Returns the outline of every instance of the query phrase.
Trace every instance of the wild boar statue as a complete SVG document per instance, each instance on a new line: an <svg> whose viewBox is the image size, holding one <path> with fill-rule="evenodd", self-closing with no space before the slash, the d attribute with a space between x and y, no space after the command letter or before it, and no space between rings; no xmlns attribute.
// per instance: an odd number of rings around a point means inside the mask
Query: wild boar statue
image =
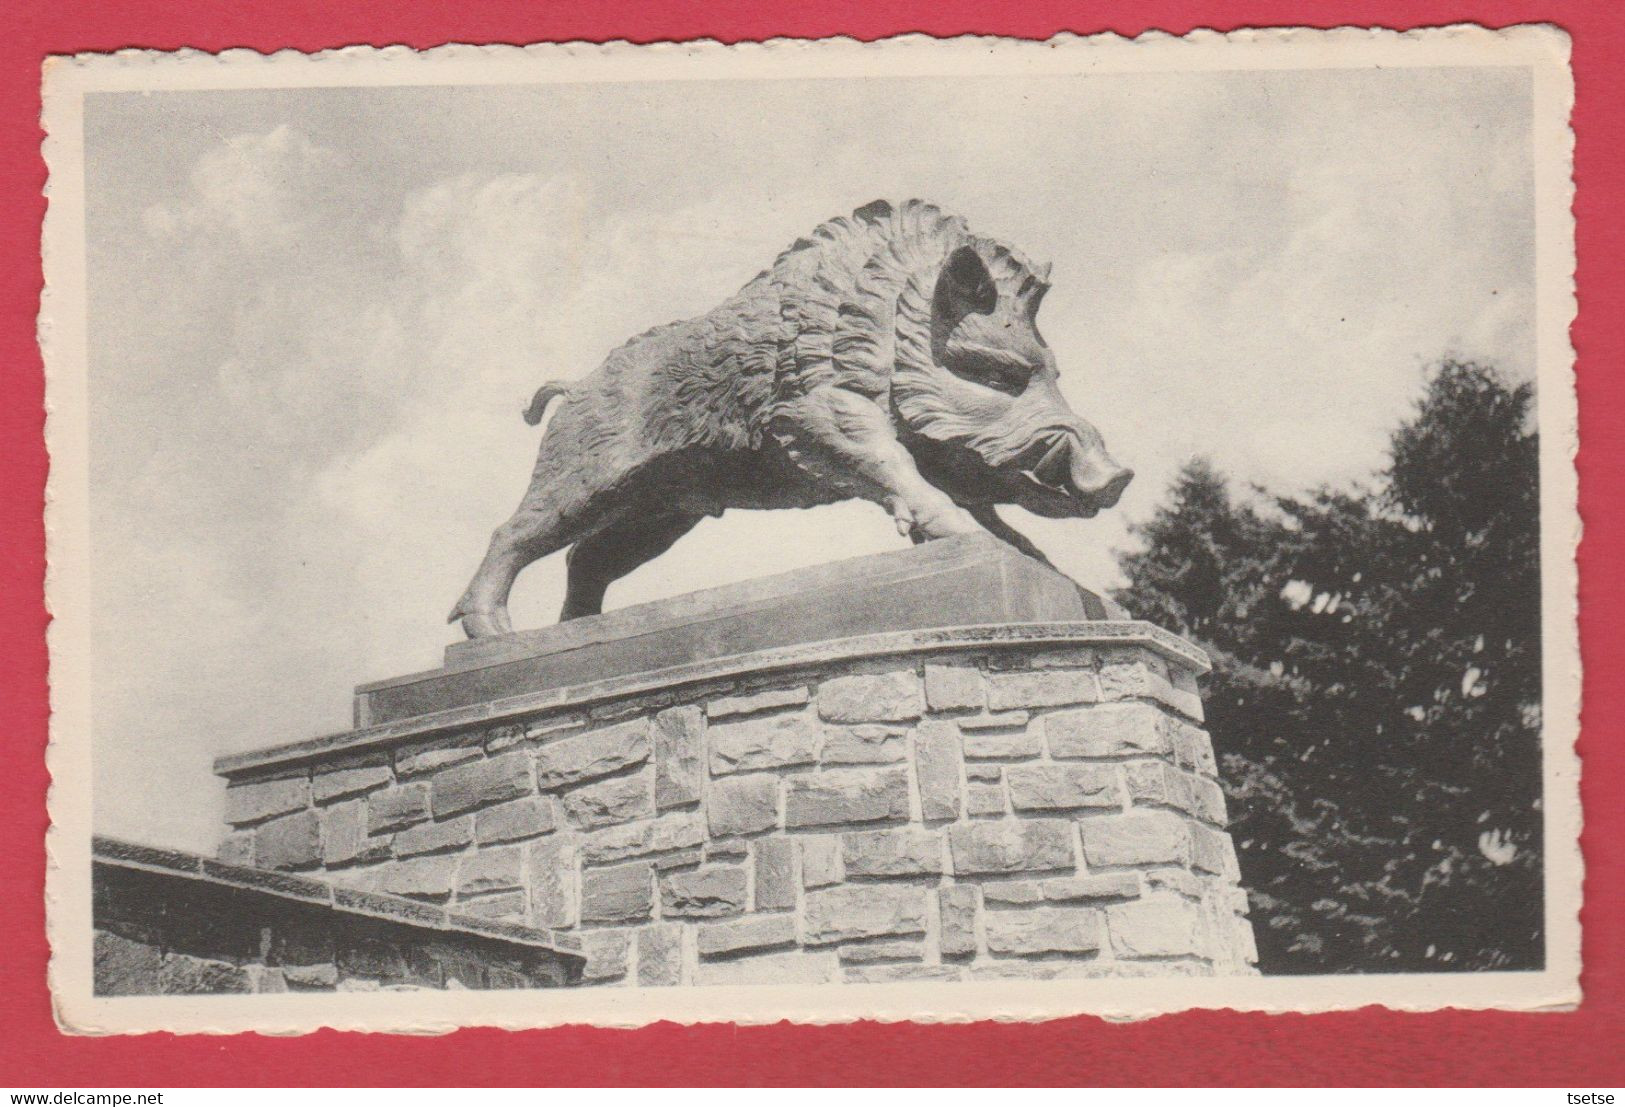
<svg viewBox="0 0 1625 1107"><path fill-rule="evenodd" d="M1043 556L996 514L995 504L1011 503L1046 517L1090 517L1116 503L1133 474L1110 459L1096 430L1069 408L1058 387L1056 360L1035 326L1049 273L1008 245L972 233L962 219L913 199L897 207L881 200L825 223L793 245L731 298L704 316L660 326L630 340L582 381L543 384L524 415L534 426L554 399L562 400L543 435L530 486L514 515L494 531L488 552L451 616L474 638L511 632L506 602L518 573L537 559L570 545L562 621L600 612L608 585L667 549L705 517L732 508L803 508L858 497L878 503L915 542L980 530L991 532L1033 556Z"/></svg>

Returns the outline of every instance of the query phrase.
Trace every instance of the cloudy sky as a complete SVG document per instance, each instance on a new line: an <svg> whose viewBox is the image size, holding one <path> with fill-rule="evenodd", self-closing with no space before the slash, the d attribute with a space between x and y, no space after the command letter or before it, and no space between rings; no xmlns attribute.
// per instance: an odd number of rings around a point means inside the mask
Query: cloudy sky
<svg viewBox="0 0 1625 1107"><path fill-rule="evenodd" d="M1386 433L1414 401L1426 364L1448 353L1491 360L1519 378L1533 373L1533 242L1528 77L1506 70L1384 70L959 80L805 81L92 95L86 109L92 420L96 821L98 830L208 851L218 839L220 794L212 757L344 728L353 684L434 666L454 632L442 620L528 478L538 435L517 414L541 380L582 376L631 333L712 308L818 221L879 197L925 197L1055 266L1040 324L1060 359L1065 393L1139 477L1110 518L1055 522L1006 513L1082 583L1110 587L1128 523L1152 512L1179 463L1203 452L1237 478L1285 490L1361 478L1379 465ZM905 543L879 508L853 503L809 512L729 513L611 590L611 607ZM517 625L551 622L563 592L560 557L521 577L513 608Z"/></svg>

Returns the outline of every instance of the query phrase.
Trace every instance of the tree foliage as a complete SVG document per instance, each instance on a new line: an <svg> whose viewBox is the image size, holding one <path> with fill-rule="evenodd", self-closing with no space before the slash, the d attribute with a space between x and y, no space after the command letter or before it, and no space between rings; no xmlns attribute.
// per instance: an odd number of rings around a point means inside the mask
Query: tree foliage
<svg viewBox="0 0 1625 1107"><path fill-rule="evenodd" d="M1220 758L1265 971L1279 973L1529 968L1542 964L1538 442L1530 428L1533 392L1477 364L1447 360L1430 373L1417 411L1391 436L1387 463L1370 488L1320 489L1309 495L1233 494L1223 475L1201 459L1184 467L1159 513L1137 531L1142 548L1123 559L1129 585L1117 597L1131 612L1195 638L1216 662L1205 691L1209 726Z"/></svg>

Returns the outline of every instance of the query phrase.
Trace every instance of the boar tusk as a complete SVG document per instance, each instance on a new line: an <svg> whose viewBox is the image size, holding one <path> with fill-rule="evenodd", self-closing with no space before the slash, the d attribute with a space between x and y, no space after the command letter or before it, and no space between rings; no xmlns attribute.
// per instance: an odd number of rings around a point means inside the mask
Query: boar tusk
<svg viewBox="0 0 1625 1107"><path fill-rule="evenodd" d="M1064 436L1057 439L1033 468L1032 475L1042 483L1055 487L1062 487L1068 470L1068 456L1071 451L1069 442Z"/></svg>

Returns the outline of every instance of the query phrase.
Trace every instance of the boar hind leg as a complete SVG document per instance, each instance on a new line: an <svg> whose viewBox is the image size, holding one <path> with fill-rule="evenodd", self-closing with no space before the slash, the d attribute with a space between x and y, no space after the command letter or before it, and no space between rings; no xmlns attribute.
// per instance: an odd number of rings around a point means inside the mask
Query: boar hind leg
<svg viewBox="0 0 1625 1107"><path fill-rule="evenodd" d="M884 411L869 398L839 386L823 386L781 409L774 425L801 467L850 494L855 493L880 504L891 513L900 533L919 541L982 531L975 518L922 476Z"/></svg>
<svg viewBox="0 0 1625 1107"><path fill-rule="evenodd" d="M560 622L600 613L608 586L668 549L697 524L702 516L681 514L633 514L579 541L568 554L567 589Z"/></svg>
<svg viewBox="0 0 1625 1107"><path fill-rule="evenodd" d="M508 597L519 573L531 563L568 545L580 532L557 512L525 503L510 519L495 530L486 555L447 621L460 620L469 639L511 633L512 627L507 610Z"/></svg>

